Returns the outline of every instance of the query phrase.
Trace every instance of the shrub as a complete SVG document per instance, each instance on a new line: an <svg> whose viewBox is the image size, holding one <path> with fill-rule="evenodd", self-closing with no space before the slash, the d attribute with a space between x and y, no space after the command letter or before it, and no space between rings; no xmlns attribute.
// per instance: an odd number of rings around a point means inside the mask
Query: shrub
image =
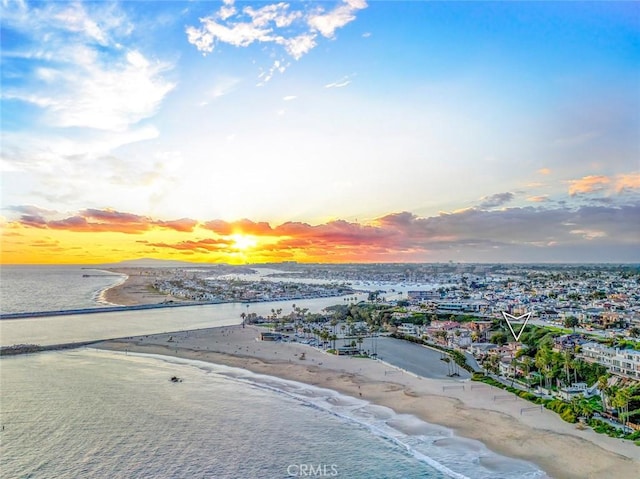
<svg viewBox="0 0 640 479"><path fill-rule="evenodd" d="M577 419L571 408L567 408L560 414L561 418L567 422L572 423L576 423Z"/></svg>

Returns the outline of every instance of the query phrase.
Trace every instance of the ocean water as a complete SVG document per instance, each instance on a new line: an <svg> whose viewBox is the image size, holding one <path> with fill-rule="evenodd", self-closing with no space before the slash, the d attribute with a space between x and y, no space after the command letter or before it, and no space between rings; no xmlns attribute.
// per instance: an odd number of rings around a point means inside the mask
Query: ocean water
<svg viewBox="0 0 640 479"><path fill-rule="evenodd" d="M0 473L1 477L46 478L123 478L140 477L169 478L253 478L326 477L379 479L386 478L525 478L546 477L533 465L489 452L480 442L457 438L449 430L332 391L241 370L197 361L83 349L1 359L0 446ZM183 380L175 384L168 379L175 374Z"/></svg>
<svg viewBox="0 0 640 479"><path fill-rule="evenodd" d="M535 465L491 453L481 443L456 437L450 430L332 391L236 369L195 361L84 349L0 358L0 478L121 478L139 477L168 478L277 478L296 477L387 478L528 478L547 477ZM1 346L23 343L52 344L236 324L244 311L267 314L275 307L288 311L294 304L316 311L341 301L338 297L313 300L263 303L227 304L58 316L0 321ZM0 268L0 311L23 312L100 308L102 291L125 279L121 276L69 266ZM167 379L178 375L185 380L175 385Z"/></svg>
<svg viewBox="0 0 640 479"><path fill-rule="evenodd" d="M315 311L342 302L342 298L315 298L317 299L253 303L249 304L233 303L128 311L102 312L23 319L0 319L0 346L29 343L47 345L96 340L181 330L239 324L241 320L240 314L249 312L268 316L273 308L291 311L294 304ZM79 266L2 266L0 270L0 312L6 313L15 312L59 311L74 309L97 309L107 305L102 298L102 293L107 289L125 280L126 276L99 270L86 269ZM86 278L83 274L92 275Z"/></svg>
<svg viewBox="0 0 640 479"><path fill-rule="evenodd" d="M79 266L22 266L0 266L0 312L5 313L52 311L71 309L93 308L109 306L104 300L101 293L108 288L120 283L127 279L125 275Z"/></svg>

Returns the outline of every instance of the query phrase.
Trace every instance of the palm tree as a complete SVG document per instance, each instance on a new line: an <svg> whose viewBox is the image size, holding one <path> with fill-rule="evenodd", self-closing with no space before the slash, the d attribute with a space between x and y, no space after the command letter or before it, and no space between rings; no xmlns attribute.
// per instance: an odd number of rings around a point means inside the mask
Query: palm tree
<svg viewBox="0 0 640 479"><path fill-rule="evenodd" d="M323 329L320 333L320 338L322 339L323 343L322 345L324 350L325 344L327 342L330 335L329 335L328 331L327 331Z"/></svg>
<svg viewBox="0 0 640 479"><path fill-rule="evenodd" d="M597 387L600 392L601 399L603 408L603 410L607 411L607 400L606 396L608 389L608 377L606 374L599 377L597 382L598 386Z"/></svg>
<svg viewBox="0 0 640 479"><path fill-rule="evenodd" d="M529 387L530 389L529 376L533 362L532 358L529 356L524 356L521 363L524 368L526 372L525 376L528 389Z"/></svg>
<svg viewBox="0 0 640 479"><path fill-rule="evenodd" d="M333 318L330 322L330 324L333 329L333 330L334 335L336 331L335 330L336 326L338 323L337 319Z"/></svg>
<svg viewBox="0 0 640 479"><path fill-rule="evenodd" d="M544 346L545 347L540 348L536 354L535 363L538 368L539 373L544 377L545 381L545 385L546 389L550 389L552 376L551 370L553 363L553 352L548 347Z"/></svg>
<svg viewBox="0 0 640 479"><path fill-rule="evenodd" d="M572 364L572 359L571 354L569 350L565 351L563 359L566 376L567 386L571 385L570 384L570 371Z"/></svg>
<svg viewBox="0 0 640 479"><path fill-rule="evenodd" d="M612 405L617 409L618 413L618 418L625 427L628 419L628 408L630 397L630 390L627 388L623 388L621 387L615 391L612 401Z"/></svg>

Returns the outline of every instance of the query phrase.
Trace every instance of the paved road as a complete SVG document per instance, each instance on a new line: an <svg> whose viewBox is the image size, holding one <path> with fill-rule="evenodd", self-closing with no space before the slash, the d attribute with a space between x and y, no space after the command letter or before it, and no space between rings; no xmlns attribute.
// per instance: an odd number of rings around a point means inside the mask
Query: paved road
<svg viewBox="0 0 640 479"><path fill-rule="evenodd" d="M366 338L361 347L372 354L377 347L378 358L393 365L413 373L427 378L442 379L446 379L451 378L447 375L453 370L459 374L455 379L466 379L470 377L470 373L463 369L456 366L454 370L453 362L449 364L441 360L442 354L438 351L433 350L408 341L387 337L380 337L376 339ZM377 341L377 345L373 343Z"/></svg>

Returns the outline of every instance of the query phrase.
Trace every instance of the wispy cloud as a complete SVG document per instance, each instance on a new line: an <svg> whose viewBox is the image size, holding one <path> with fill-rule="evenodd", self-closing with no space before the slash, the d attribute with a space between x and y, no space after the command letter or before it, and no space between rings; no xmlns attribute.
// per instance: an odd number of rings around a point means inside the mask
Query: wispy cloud
<svg viewBox="0 0 640 479"><path fill-rule="evenodd" d="M354 20L356 12L367 7L365 0L342 0L331 9L325 9L325 3L310 4L306 3L295 4L296 9L284 2L268 4L258 8L247 6L238 9L233 0L226 0L220 8L210 15L200 19L200 24L196 26L188 26L185 30L188 42L205 55L213 52L217 45L226 44L238 47L248 47L254 44L270 44L281 47L287 55L297 61L318 45L318 36L334 39L336 31ZM263 74L263 81L268 81L275 72L285 72L287 64L281 57L278 67L269 69L270 74Z"/></svg>
<svg viewBox="0 0 640 479"><path fill-rule="evenodd" d="M492 208L502 206L512 201L515 197L514 193L510 192L506 192L502 193L498 193L490 196L483 197L479 206L481 208Z"/></svg>
<svg viewBox="0 0 640 479"><path fill-rule="evenodd" d="M223 252L229 249L233 242L228 240L220 239L200 239L198 240L190 240L173 243L160 242L150 243L146 244L151 247L166 249L173 249L183 251L206 253L215 252Z"/></svg>
<svg viewBox="0 0 640 479"><path fill-rule="evenodd" d="M640 172L631 172L613 176L597 175L586 176L576 180L572 180L568 181L569 185L569 193L571 196L592 194L593 193L606 192L610 193L614 192L619 194L636 190L640 190Z"/></svg>
<svg viewBox="0 0 640 479"><path fill-rule="evenodd" d="M43 214L45 210L38 209L36 210L24 210L30 213L21 215L17 222L22 226L53 230L60 230L76 232L115 232L131 234L137 234L154 229L166 229L181 232L192 232L198 221L186 218L174 220L155 220L148 217L109 209L86 209L74 215L58 219L49 219L50 214ZM14 207L15 211L20 209Z"/></svg>
<svg viewBox="0 0 640 479"><path fill-rule="evenodd" d="M233 92L241 81L239 78L229 77L223 77L215 80L214 85L207 92L204 100L200 104L200 106L205 106L219 98L227 95Z"/></svg>
<svg viewBox="0 0 640 479"><path fill-rule="evenodd" d="M569 194L573 196L581 194L587 194L604 190L605 188L611 181L607 176L599 175L589 175L576 180L569 180Z"/></svg>
<svg viewBox="0 0 640 479"><path fill-rule="evenodd" d="M538 196L532 196L527 198L527 201L532 202L540 203L541 202L545 202L549 201L549 196L547 195L540 195Z"/></svg>
<svg viewBox="0 0 640 479"><path fill-rule="evenodd" d="M2 95L4 99L28 103L44 111L43 119L48 126L92 128L111 131L123 131L154 114L164 98L174 87L173 83L164 79L163 74L172 68L171 64L147 58L140 50L124 48L119 41L128 38L132 28L126 17L115 4L92 4L52 2L39 8L26 6L9 8L3 22L7 26L20 32L30 39L21 50L7 53L13 68L18 68L23 78L20 83L12 82L4 86ZM27 68L18 65L21 59L38 59Z"/></svg>
<svg viewBox="0 0 640 479"><path fill-rule="evenodd" d="M348 86L351 82L351 78L355 75L348 75L339 80L325 85L325 88L340 88Z"/></svg>
<svg viewBox="0 0 640 479"><path fill-rule="evenodd" d="M640 189L640 172L632 172L634 173L622 174L616 176L614 184L617 192L623 192L627 190Z"/></svg>
<svg viewBox="0 0 640 479"><path fill-rule="evenodd" d="M355 12L359 10L367 7L366 1L362 0L344 0L343 4L338 6L332 10L328 12L318 9L316 13L309 15L307 22L314 30L318 31L324 36L328 38L333 38L335 34L336 30L355 20Z"/></svg>

